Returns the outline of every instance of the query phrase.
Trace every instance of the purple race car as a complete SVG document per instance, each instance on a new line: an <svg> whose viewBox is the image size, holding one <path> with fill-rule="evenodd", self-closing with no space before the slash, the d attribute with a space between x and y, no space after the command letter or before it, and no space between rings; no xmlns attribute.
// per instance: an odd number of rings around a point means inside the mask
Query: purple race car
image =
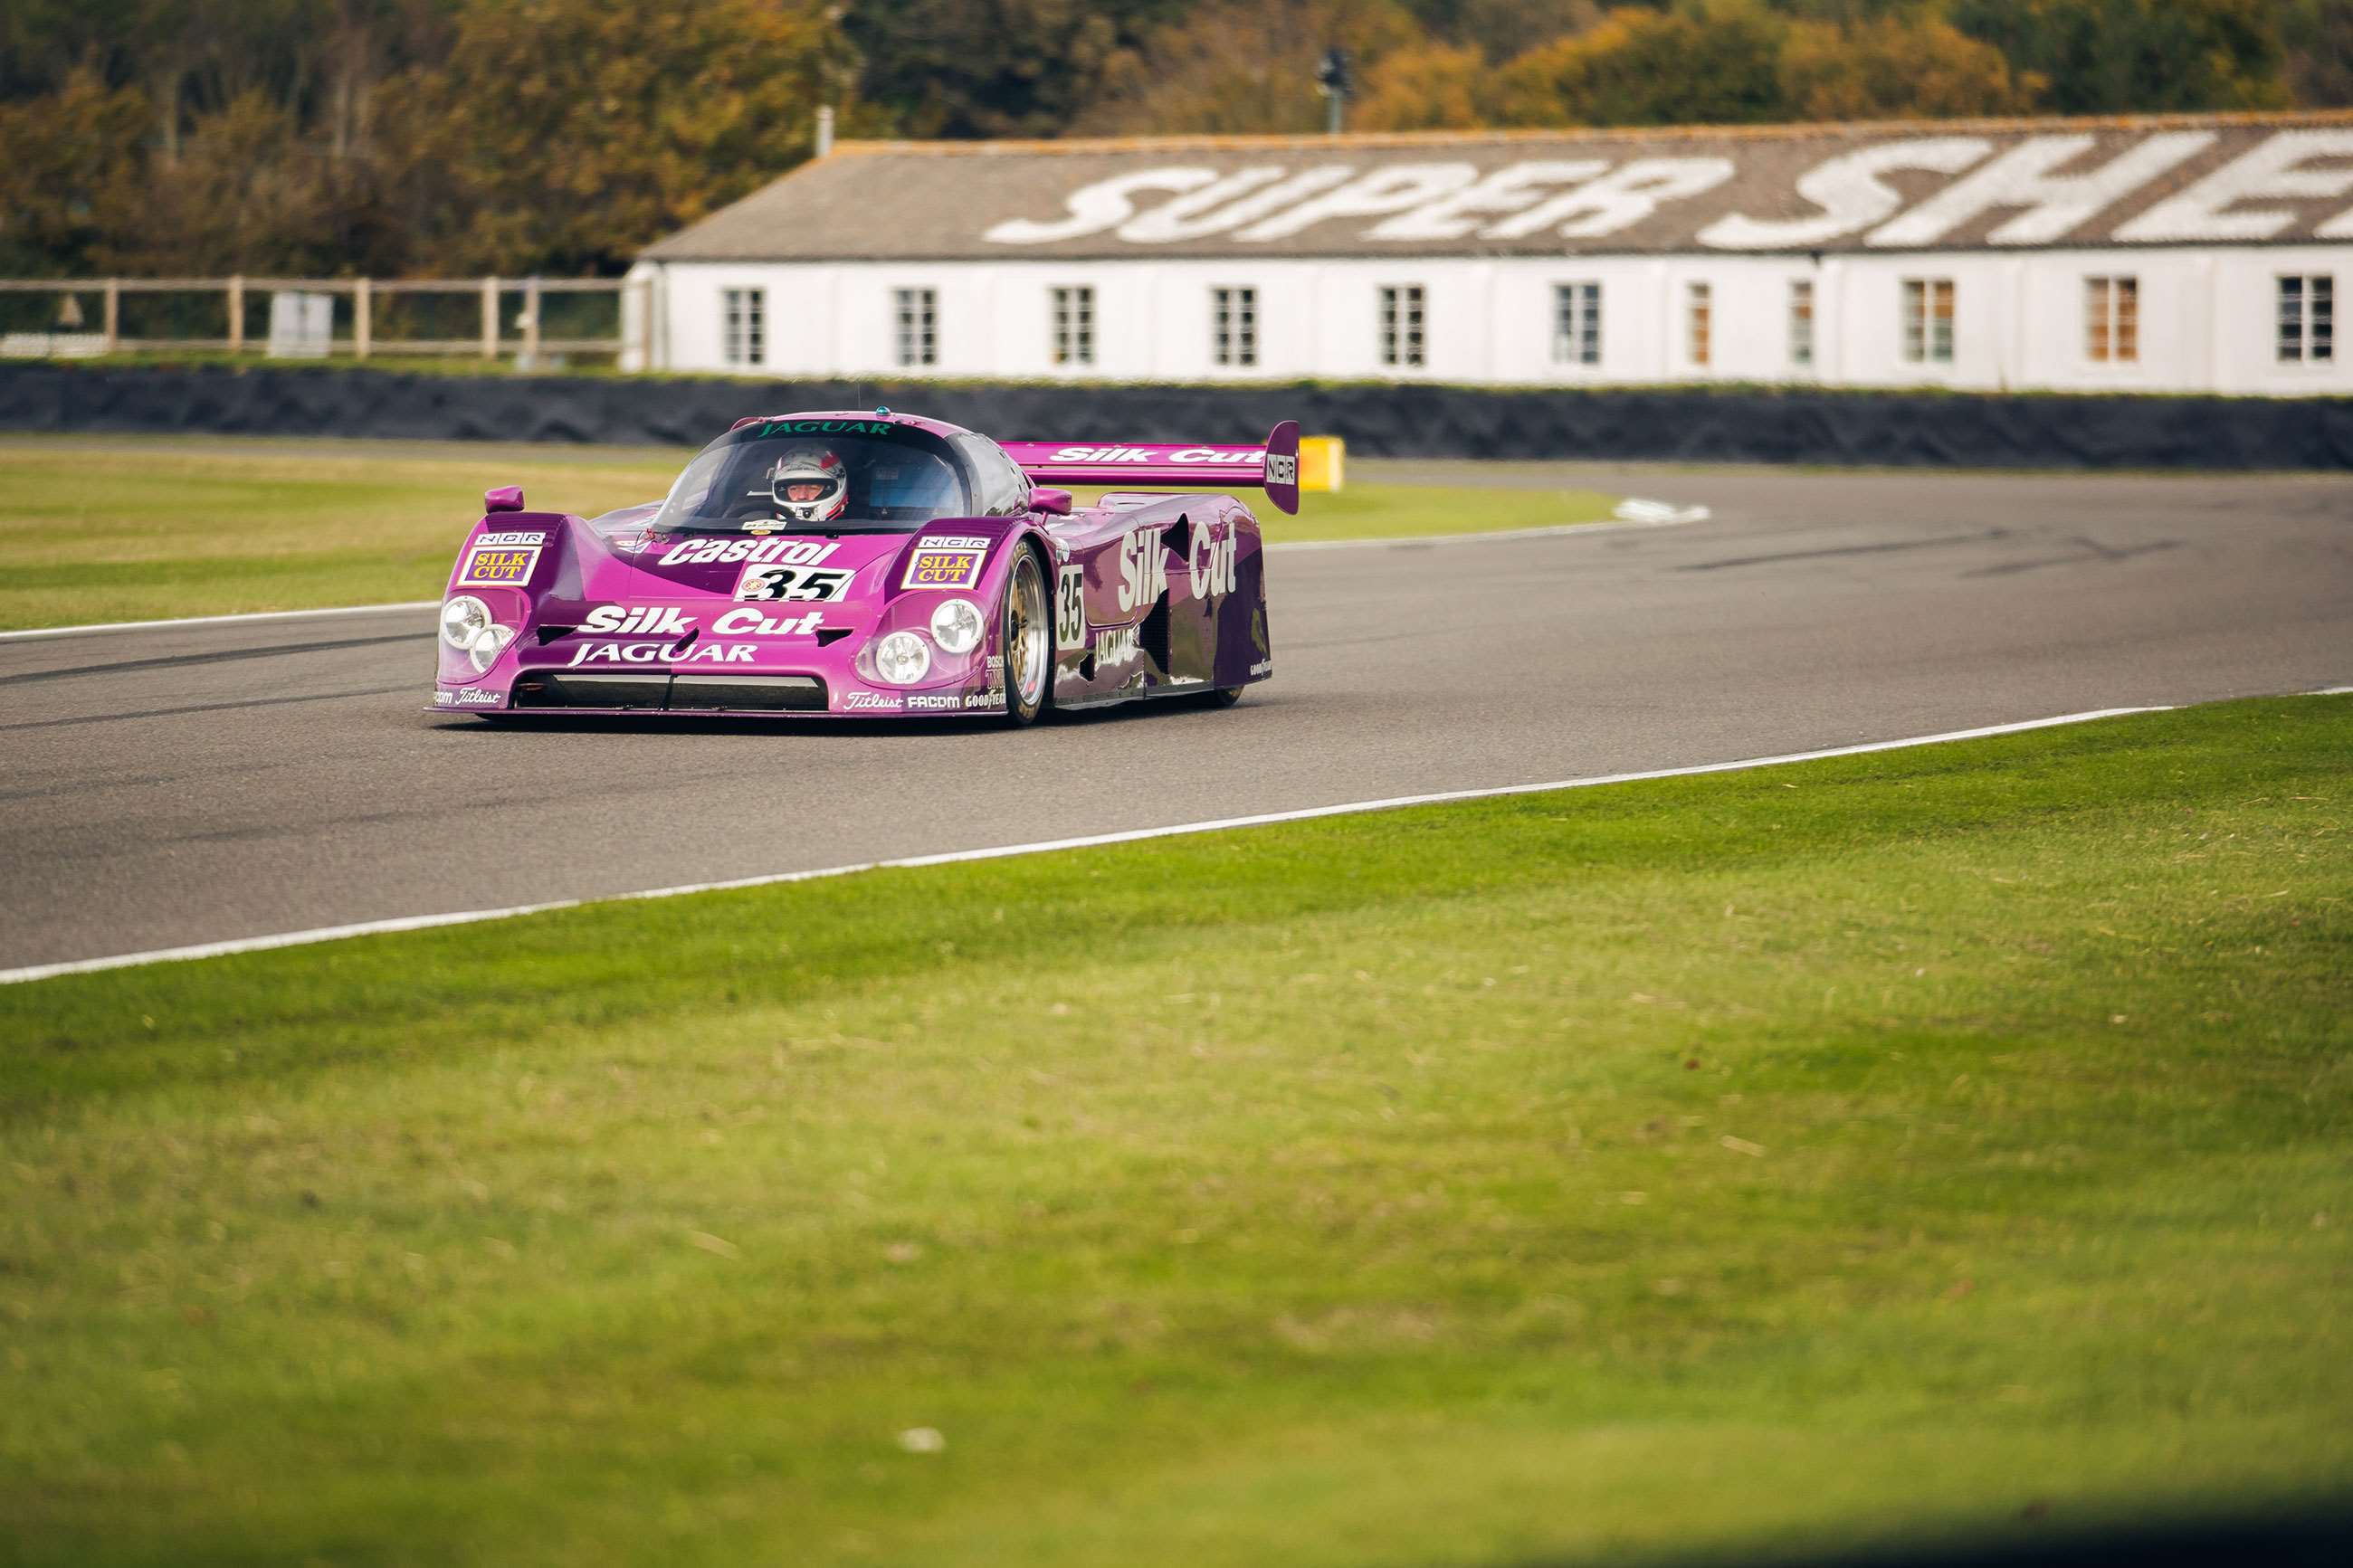
<svg viewBox="0 0 2353 1568"><path fill-rule="evenodd" d="M590 519L524 510L520 489L495 489L458 557L442 609L436 710L501 717L531 713L826 715L981 714L1027 725L1050 707L1075 709L1154 697L1196 695L1227 703L1271 673L1260 524L1232 496L1117 491L1078 511L1069 491L1032 482L1261 486L1283 512L1297 511L1297 425L1284 421L1258 447L997 442L956 426L878 409L746 418L694 457L665 499Z"/></svg>

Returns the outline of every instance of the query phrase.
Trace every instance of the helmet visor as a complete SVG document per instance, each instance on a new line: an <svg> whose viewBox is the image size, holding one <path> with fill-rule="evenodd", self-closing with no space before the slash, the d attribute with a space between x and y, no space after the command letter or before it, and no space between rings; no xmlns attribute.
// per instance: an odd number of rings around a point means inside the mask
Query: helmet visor
<svg viewBox="0 0 2353 1568"><path fill-rule="evenodd" d="M840 475L790 473L775 476L771 487L773 498L779 505L803 506L829 501L845 493L846 482Z"/></svg>

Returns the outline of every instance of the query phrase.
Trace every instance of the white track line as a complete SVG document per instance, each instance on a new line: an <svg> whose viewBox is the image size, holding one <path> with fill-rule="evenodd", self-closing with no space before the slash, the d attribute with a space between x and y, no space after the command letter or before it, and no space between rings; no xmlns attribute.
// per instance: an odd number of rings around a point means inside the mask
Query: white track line
<svg viewBox="0 0 2353 1568"><path fill-rule="evenodd" d="M89 634L360 615L381 612L424 611L437 608L441 601L428 600L272 612L249 613L0 631L0 641L64 637ZM1279 552L1485 542L1597 534L1680 526L1690 519L1558 525L1462 534L1325 541L1269 542L1267 550Z"/></svg>
<svg viewBox="0 0 2353 1568"><path fill-rule="evenodd" d="M2134 714L2168 710L2157 706L2102 710L1904 739L1720 763L1548 782L1433 793L839 866L641 890L598 899L571 899L501 908L413 916L0 971L0 984L161 963L194 960L359 937L500 920L601 902L658 899L822 879L883 868L911 868L1025 856L1415 806L1746 770L2004 735Z"/></svg>
<svg viewBox="0 0 2353 1568"><path fill-rule="evenodd" d="M1279 541L1267 543L1269 552L1300 552L1356 549L1480 543L1546 538L1591 536L1637 531L1648 531L1687 525L1706 519L1681 517L1656 521L1623 520L1591 523L1554 525L1469 533L1322 541Z"/></svg>
<svg viewBox="0 0 2353 1568"><path fill-rule="evenodd" d="M269 622L307 618L342 616L384 612L426 611L437 608L441 601L428 600L272 612L249 613L115 623L90 624L51 628L35 628L0 632L0 640L64 637L89 634L241 623Z"/></svg>

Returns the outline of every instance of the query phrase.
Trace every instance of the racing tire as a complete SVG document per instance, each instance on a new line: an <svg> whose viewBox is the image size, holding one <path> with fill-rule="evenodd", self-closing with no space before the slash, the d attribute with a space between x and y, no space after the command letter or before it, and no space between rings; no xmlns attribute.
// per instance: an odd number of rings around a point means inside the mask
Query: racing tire
<svg viewBox="0 0 2353 1568"><path fill-rule="evenodd" d="M1243 688L1237 687L1218 689L1208 694L1204 700L1204 706L1216 709L1230 708L1240 701L1243 694Z"/></svg>
<svg viewBox="0 0 2353 1568"><path fill-rule="evenodd" d="M1019 552L1008 575L999 612L1007 723L1016 729L1032 724L1050 708L1054 661L1054 632L1039 552L1026 545Z"/></svg>

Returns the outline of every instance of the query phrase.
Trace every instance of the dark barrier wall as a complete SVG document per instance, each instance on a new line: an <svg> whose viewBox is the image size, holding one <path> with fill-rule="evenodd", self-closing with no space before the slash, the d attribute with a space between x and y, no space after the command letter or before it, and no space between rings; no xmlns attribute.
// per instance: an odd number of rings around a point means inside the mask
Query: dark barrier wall
<svg viewBox="0 0 2353 1568"><path fill-rule="evenodd" d="M456 377L311 368L122 368L0 365L0 429L18 431L292 435L699 446L745 414L882 405L935 416L1010 439L1254 441L1282 417L1297 418L1307 432L1344 436L1353 455L1367 457L1628 459L2015 468L2325 469L2353 467L2353 399L2258 399L2003 395L1692 389L1515 391L1421 385L1203 386L854 382L772 383L664 378Z"/></svg>

